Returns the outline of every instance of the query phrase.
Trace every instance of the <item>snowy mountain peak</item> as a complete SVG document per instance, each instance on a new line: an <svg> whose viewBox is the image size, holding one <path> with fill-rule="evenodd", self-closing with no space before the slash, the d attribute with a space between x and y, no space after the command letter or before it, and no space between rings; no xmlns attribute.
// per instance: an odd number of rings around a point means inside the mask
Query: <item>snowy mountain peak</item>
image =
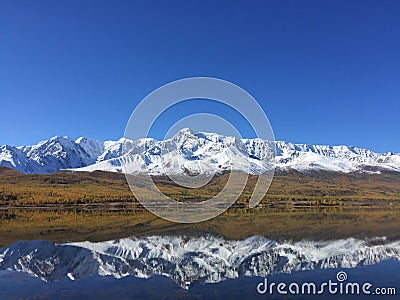
<svg viewBox="0 0 400 300"><path fill-rule="evenodd" d="M175 134L172 138L162 141L158 141L152 138L145 138L134 141L123 137L117 141L107 141L103 142L80 137L74 141L70 137L56 136L32 146L15 147L6 145L0 146L0 165L13 168L23 173L51 173L63 169L72 169L82 171L104 170L120 172L129 164L129 170L135 173L144 173L155 175L178 173L189 170L194 173L209 172L222 172L226 170L235 170L248 172L252 174L260 174L274 167L282 169L295 169L300 171L315 170L328 170L344 172L370 172L393 171L400 172L400 154L387 153L383 154L376 153L370 150L351 146L332 146L288 143L284 141L271 142L259 138L251 139L239 139L235 137L225 136L214 133L196 132L188 128L184 128ZM272 154L276 154L272 161L268 159Z"/></svg>
<svg viewBox="0 0 400 300"><path fill-rule="evenodd" d="M78 144L83 143L86 141L87 141L89 140L85 137L82 136L78 138L74 141Z"/></svg>
<svg viewBox="0 0 400 300"><path fill-rule="evenodd" d="M195 136L195 132L189 128L184 128L180 130L174 135L174 138L180 139L178 138L182 137Z"/></svg>

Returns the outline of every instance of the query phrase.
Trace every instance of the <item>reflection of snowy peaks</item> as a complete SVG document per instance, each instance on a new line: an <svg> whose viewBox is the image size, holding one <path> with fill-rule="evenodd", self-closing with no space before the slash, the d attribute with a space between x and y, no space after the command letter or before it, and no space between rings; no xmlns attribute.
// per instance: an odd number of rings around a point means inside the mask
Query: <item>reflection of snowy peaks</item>
<svg viewBox="0 0 400 300"><path fill-rule="evenodd" d="M328 242L320 242L302 241L294 243L280 243L261 237L253 237L238 241L226 240L210 236L193 238L153 236L139 239L133 238L97 243L84 242L59 245L45 241L18 242L0 250L0 270L8 269L27 272L48 281L56 280L67 276L72 279L96 274L113 276L118 278L130 275L142 278L146 278L156 275L168 276L184 288L196 281L203 281L213 283L229 278L236 278L242 276L258 276L265 277L269 274L282 273L290 273L294 271L331 268L350 268L377 263L385 259L400 259L400 242L387 242L383 239L373 241L370 246L368 242L351 238Z"/></svg>
<svg viewBox="0 0 400 300"><path fill-rule="evenodd" d="M400 154L383 154L375 153L369 150L345 146L329 146L294 144L280 141L273 143L260 139L239 139L211 133L195 133L188 129L183 129L172 138L164 141L159 141L149 138L145 138L135 141L122 138L117 141L110 141L102 142L80 138L74 141L67 137L56 137L33 146L15 147L5 145L0 147L0 165L13 168L24 173L50 173L63 169L72 169L86 171L100 170L121 172L124 168L132 173L146 173L154 175L169 174L220 172L227 170L234 170L243 171L253 174L260 174L274 166L283 169L292 168L301 171L313 169L348 172L357 171L400 171ZM274 145L276 149L276 158L269 163L267 159L274 150Z"/></svg>

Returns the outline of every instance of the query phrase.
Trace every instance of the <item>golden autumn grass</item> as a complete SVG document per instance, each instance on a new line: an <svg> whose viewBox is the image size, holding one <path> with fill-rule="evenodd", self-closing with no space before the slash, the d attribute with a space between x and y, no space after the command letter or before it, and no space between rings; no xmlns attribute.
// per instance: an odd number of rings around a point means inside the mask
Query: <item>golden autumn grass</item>
<svg viewBox="0 0 400 300"><path fill-rule="evenodd" d="M24 175L6 168L0 168L0 245L6 245L20 239L46 239L60 242L90 240L94 241L107 240L147 234L200 234L211 233L234 239L255 235L263 235L276 239L300 239L304 238L327 239L355 236L386 236L399 239L400 225L400 175L396 173L378 174L347 174L331 172L314 172L306 174L295 172L277 173L267 194L260 205L255 209L249 210L247 204L257 176L250 176L248 184L240 198L231 209L214 219L196 224L176 224L161 219L144 210L134 198L126 182L124 175L106 172L60 172L49 175ZM180 188L165 177L153 178L161 190L178 201L189 201L206 199L215 195L226 182L228 173L214 179L206 188L189 190Z"/></svg>
<svg viewBox="0 0 400 300"><path fill-rule="evenodd" d="M123 174L99 171L91 172L60 172L48 175L25 175L6 168L0 168L0 206L17 206L60 205L76 206L80 204L88 204L137 203L127 184ZM302 203L316 205L320 204L339 203L349 204L354 203L365 204L372 203L384 205L388 203L397 204L400 199L400 173L372 174L347 174L335 172L322 172L301 173L293 171L276 173L269 190L263 200L263 204L274 203ZM227 180L229 173L215 178L206 187L195 189L187 189L179 187L165 177L154 178L161 191L179 201L191 200L196 199L201 200L210 198L219 192ZM248 201L257 178L256 176L250 176L246 187L239 200L242 204Z"/></svg>

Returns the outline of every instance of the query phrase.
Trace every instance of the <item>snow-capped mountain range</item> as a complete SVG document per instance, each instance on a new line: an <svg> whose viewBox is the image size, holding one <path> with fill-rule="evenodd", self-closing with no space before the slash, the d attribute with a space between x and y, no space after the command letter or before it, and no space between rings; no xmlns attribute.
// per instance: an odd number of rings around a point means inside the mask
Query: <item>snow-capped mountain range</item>
<svg viewBox="0 0 400 300"><path fill-rule="evenodd" d="M6 145L0 147L0 166L9 167L23 173L51 173L64 169L71 169L81 171L88 171L99 170L121 172L126 168L133 173L144 173L153 175L213 172L222 172L226 170L246 171L251 174L260 174L274 167L281 169L294 169L299 171L314 170L328 170L346 172L369 172L392 171L400 172L400 154L387 153L383 154L356 147L295 144L282 141L270 142L258 138L254 139L240 139L220 135L213 133L195 133L188 129L183 129L170 139L162 141L146 138L135 141L124 138L114 141L108 141L102 142L81 137L76 140L66 137L57 136L41 142L36 145L15 147ZM276 155L272 160L266 159L274 150L275 145Z"/></svg>
<svg viewBox="0 0 400 300"><path fill-rule="evenodd" d="M92 275L111 276L119 278L131 275L141 278L148 278L155 275L161 275L169 277L182 287L187 289L193 282L200 281L210 283L216 283L229 278L232 279L244 276L256 276L265 277L270 274L287 273L304 270L335 268L351 268L375 264L387 259L400 260L400 241L386 241L386 239L360 240L352 238L341 240L322 242L305 241L293 242L278 242L259 236L252 237L242 240L227 240L213 236L189 237L150 236L142 238L130 238L96 243L86 242L63 244L57 244L47 241L20 241L4 248L0 248L0 270L22 271L46 281L52 281L67 277L72 280Z"/></svg>

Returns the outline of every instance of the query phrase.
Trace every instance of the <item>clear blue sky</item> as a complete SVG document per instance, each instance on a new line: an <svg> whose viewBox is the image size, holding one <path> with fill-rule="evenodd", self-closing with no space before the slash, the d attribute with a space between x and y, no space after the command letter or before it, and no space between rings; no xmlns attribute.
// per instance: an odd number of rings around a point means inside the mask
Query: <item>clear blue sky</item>
<svg viewBox="0 0 400 300"><path fill-rule="evenodd" d="M381 152L400 152L400 1L202 1L0 1L0 109L1 113L0 144L22 145L32 144L55 135L84 136L97 139L116 139L122 136L128 119L135 105L152 90L171 81L191 76L208 76L222 78L243 87L257 99L268 115L277 139L304 143L357 145Z"/></svg>

